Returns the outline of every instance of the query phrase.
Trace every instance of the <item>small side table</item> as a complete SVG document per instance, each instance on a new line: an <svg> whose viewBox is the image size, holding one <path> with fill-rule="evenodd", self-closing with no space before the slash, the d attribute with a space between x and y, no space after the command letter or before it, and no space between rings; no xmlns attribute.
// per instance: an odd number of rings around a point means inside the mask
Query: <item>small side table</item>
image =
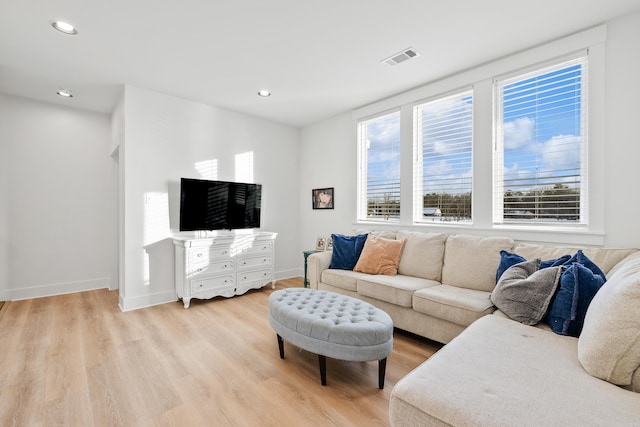
<svg viewBox="0 0 640 427"><path fill-rule="evenodd" d="M315 250L310 250L306 251L303 251L304 259L304 286L306 289L309 285L309 283L307 279L307 259L310 255L318 252L322 252L323 251Z"/></svg>

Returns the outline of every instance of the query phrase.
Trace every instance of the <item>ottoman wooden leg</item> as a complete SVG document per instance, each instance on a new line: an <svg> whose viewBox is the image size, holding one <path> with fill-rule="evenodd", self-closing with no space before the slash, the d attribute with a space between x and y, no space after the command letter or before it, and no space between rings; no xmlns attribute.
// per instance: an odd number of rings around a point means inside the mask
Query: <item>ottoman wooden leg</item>
<svg viewBox="0 0 640 427"><path fill-rule="evenodd" d="M319 363L321 380L321 384L326 387L326 357L322 355L319 355Z"/></svg>
<svg viewBox="0 0 640 427"><path fill-rule="evenodd" d="M386 368L386 363L387 359L385 358L380 360L379 361L379 389L383 389L384 387L385 376Z"/></svg>
<svg viewBox="0 0 640 427"><path fill-rule="evenodd" d="M280 358L283 359L284 359L284 346L282 337L278 334L277 333L277 338L279 350Z"/></svg>

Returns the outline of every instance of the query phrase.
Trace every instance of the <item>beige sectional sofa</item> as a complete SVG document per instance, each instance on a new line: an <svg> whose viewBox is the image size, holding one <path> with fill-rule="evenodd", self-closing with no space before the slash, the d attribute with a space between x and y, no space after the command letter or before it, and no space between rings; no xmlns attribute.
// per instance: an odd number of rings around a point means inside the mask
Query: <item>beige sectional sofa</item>
<svg viewBox="0 0 640 427"><path fill-rule="evenodd" d="M476 320L495 311L489 297L496 284L496 271L499 264L501 250L514 252L526 258L556 258L569 253L575 253L576 248L557 247L523 244L506 237L483 237L471 235L452 235L403 231L392 232L386 231L374 233L382 237L406 241L396 276L373 275L346 270L329 270L332 255L330 251L313 254L308 259L308 277L311 288L333 291L362 299L386 311L392 318L396 327L442 343L447 343ZM583 251L606 273L624 258L637 251L633 249L610 249L591 248Z"/></svg>
<svg viewBox="0 0 640 427"><path fill-rule="evenodd" d="M510 319L495 308L489 299L495 285L501 249L529 258L550 259L577 252L575 248L516 243L511 238L399 231L375 233L385 238L407 239L396 276L371 275L347 270L330 270L331 252L314 253L308 260L310 287L354 296L381 308L390 314L396 327L447 344L435 355L396 384L390 399L390 422L394 426L437 425L640 425L640 252L636 249L585 248L583 253L600 267L608 279L589 306L581 338L557 335L544 325L526 326Z"/></svg>

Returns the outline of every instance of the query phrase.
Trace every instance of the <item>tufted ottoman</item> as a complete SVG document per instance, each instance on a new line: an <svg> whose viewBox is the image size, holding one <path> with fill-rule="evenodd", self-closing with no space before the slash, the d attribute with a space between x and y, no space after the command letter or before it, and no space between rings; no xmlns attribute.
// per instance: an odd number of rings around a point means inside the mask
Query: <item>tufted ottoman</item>
<svg viewBox="0 0 640 427"><path fill-rule="evenodd" d="M326 357L349 361L379 361L379 388L383 389L387 357L393 348L393 323L388 314L372 305L354 298L332 292L300 288L290 288L273 292L269 298L269 321L277 335L280 357L284 358L283 339L300 348L318 354L322 386L326 384Z"/></svg>

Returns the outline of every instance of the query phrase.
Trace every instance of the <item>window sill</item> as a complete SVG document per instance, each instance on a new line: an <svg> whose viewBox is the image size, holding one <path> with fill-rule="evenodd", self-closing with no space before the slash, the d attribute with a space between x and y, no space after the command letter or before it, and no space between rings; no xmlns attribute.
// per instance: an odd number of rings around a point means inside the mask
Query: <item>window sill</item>
<svg viewBox="0 0 640 427"><path fill-rule="evenodd" d="M442 224L421 223L409 224L367 221L359 221L352 224L354 230L364 231L387 230L404 230L420 232L433 232L447 234L469 234L489 237L496 236L505 236L510 237L519 242L527 242L552 245L581 247L603 246L605 239L605 233L590 231L585 227L580 226L574 227L563 227L508 225L494 225L489 228L475 227L471 224L450 223Z"/></svg>

